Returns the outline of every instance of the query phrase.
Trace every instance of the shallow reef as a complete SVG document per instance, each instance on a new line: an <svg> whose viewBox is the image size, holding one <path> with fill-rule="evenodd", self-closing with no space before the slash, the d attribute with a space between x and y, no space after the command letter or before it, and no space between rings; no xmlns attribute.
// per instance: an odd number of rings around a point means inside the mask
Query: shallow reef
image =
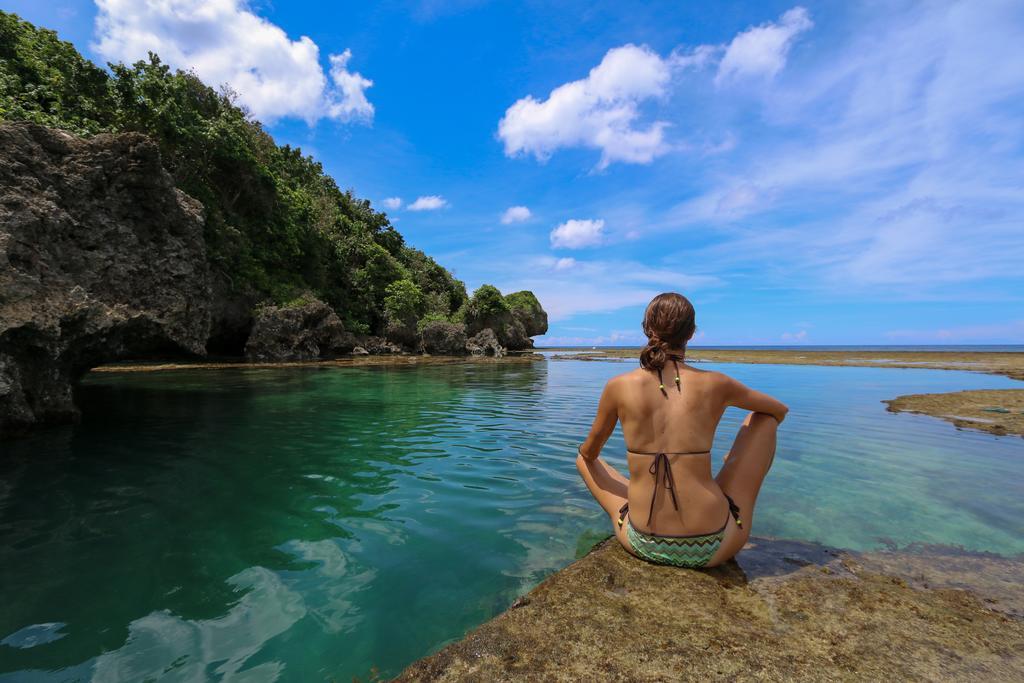
<svg viewBox="0 0 1024 683"><path fill-rule="evenodd" d="M889 411L918 413L940 418L952 423L959 428L975 429L998 435L1014 434L1024 437L1024 389L1007 389L1003 390L971 390L945 393L904 395L886 402Z"/></svg>
<svg viewBox="0 0 1024 683"><path fill-rule="evenodd" d="M505 612L440 651L409 666L396 681L601 681L756 680L1024 680L1024 559L962 553L950 548L915 547L875 553L853 553L801 542L755 538L734 562L712 570L694 571L648 564L632 557L611 537L573 564L548 578Z"/></svg>

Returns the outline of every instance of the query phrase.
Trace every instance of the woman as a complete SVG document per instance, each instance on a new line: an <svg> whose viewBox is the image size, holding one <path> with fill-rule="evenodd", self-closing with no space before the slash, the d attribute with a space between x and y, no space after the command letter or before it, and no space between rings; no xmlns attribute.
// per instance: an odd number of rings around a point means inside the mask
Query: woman
<svg viewBox="0 0 1024 683"><path fill-rule="evenodd" d="M749 538L757 495L774 458L777 428L789 410L784 404L721 373L694 369L684 362L686 346L696 329L693 306L683 295L666 292L652 299L646 310L642 327L649 340L639 359L642 367L610 379L604 388L590 433L578 450L577 466L589 489L612 520L618 539L629 553L650 561L688 567L713 567L733 558ZM728 405L749 411L719 474L712 478L710 450L718 423ZM603 447L619 420L627 446L628 480L598 457Z"/></svg>

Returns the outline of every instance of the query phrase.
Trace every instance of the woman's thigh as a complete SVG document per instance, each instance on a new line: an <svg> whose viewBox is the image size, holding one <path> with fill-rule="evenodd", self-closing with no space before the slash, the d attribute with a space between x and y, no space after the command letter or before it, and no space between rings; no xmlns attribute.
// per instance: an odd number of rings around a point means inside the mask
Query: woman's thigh
<svg viewBox="0 0 1024 683"><path fill-rule="evenodd" d="M743 522L742 528L730 523L730 530L723 545L736 554L751 535L751 528L754 523L754 507L769 469L775 457L775 437L778 430L778 421L769 415L750 413L743 422L722 467L715 479L726 495L734 501L739 508L739 517Z"/></svg>

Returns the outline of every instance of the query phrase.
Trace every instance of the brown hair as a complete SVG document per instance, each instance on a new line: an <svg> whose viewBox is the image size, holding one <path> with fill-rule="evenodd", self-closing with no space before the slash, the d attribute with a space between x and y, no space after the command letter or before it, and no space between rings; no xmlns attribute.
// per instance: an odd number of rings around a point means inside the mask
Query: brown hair
<svg viewBox="0 0 1024 683"><path fill-rule="evenodd" d="M690 301L681 294L670 292L657 295L648 305L644 314L643 329L648 338L648 343L639 356L641 367L650 370L660 370L667 362L667 351L672 348L684 347L695 332L695 311Z"/></svg>

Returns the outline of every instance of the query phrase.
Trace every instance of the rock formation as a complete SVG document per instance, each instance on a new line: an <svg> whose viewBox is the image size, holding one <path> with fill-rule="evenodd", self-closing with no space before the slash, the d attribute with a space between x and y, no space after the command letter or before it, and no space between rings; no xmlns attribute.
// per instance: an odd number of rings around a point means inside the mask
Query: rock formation
<svg viewBox="0 0 1024 683"><path fill-rule="evenodd" d="M490 328L486 328L476 334L466 342L465 349L472 355L485 355L497 357L503 356L506 350L500 343L494 331Z"/></svg>
<svg viewBox="0 0 1024 683"><path fill-rule="evenodd" d="M437 355L461 355L466 353L467 336L465 326L461 324L442 321L432 321L423 325L420 332L421 346L424 352Z"/></svg>
<svg viewBox="0 0 1024 683"><path fill-rule="evenodd" d="M342 322L333 309L315 297L307 297L293 306L264 306L258 309L245 349L246 358L253 361L294 361L327 358L352 351L356 344L355 336L346 331Z"/></svg>
<svg viewBox="0 0 1024 683"><path fill-rule="evenodd" d="M172 178L163 169L158 149L148 138L137 134L100 135L86 140L33 124L0 123L0 437L23 431L38 423L67 421L77 415L72 400L72 384L92 366L124 358L204 355L211 322L208 269L203 238L203 218L200 204L175 188Z"/></svg>
<svg viewBox="0 0 1024 683"><path fill-rule="evenodd" d="M408 667L396 681L647 681L766 680L770 681L875 680L1024 680L1024 595L1019 580L1024 564L1019 560L945 552L856 554L836 551L808 543L758 540L735 561L711 570L695 571L649 564L631 557L613 537L515 602L509 610L439 652ZM972 593L960 589L972 583Z"/></svg>

